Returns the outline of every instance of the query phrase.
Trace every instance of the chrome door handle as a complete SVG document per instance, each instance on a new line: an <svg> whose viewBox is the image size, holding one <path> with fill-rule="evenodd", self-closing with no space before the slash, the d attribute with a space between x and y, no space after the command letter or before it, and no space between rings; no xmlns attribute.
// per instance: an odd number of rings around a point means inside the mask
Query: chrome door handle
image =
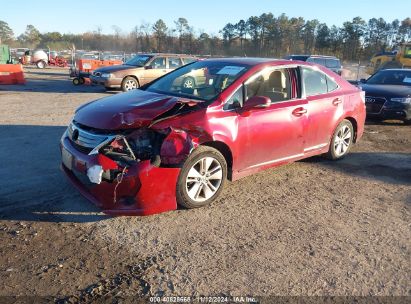
<svg viewBox="0 0 411 304"><path fill-rule="evenodd" d="M337 98L333 100L332 103L333 105L337 105L341 103L342 103L342 99L341 98Z"/></svg>

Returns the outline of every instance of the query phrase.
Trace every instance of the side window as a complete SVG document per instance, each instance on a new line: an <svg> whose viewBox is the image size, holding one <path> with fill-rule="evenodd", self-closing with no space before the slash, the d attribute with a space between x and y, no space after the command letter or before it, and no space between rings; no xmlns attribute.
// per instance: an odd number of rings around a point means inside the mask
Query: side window
<svg viewBox="0 0 411 304"><path fill-rule="evenodd" d="M326 77L328 92L331 92L337 89L338 87L337 83L332 79L330 77L326 76Z"/></svg>
<svg viewBox="0 0 411 304"><path fill-rule="evenodd" d="M230 110L241 107L243 104L243 97L244 99L243 92L243 86L240 86L235 92L227 101L224 105L223 109L226 110Z"/></svg>
<svg viewBox="0 0 411 304"><path fill-rule="evenodd" d="M181 66L182 65L182 61L181 58L175 57L169 57L168 60L169 65L169 69L175 69Z"/></svg>
<svg viewBox="0 0 411 304"><path fill-rule="evenodd" d="M188 57L184 58L183 57L184 64L188 64L193 62L197 60L196 58Z"/></svg>
<svg viewBox="0 0 411 304"><path fill-rule="evenodd" d="M318 71L312 69L306 68L302 68L302 75L305 92L306 96L311 96L315 95L324 94L328 92L327 82L326 77L326 75Z"/></svg>
<svg viewBox="0 0 411 304"><path fill-rule="evenodd" d="M291 99L291 83L288 69L270 69L265 71L255 79L251 82L246 84L247 99L254 96L265 96L271 99L271 102L276 102L283 101Z"/></svg>
<svg viewBox="0 0 411 304"><path fill-rule="evenodd" d="M165 69L166 67L166 58L164 57L158 57L156 58L152 61L150 65L154 68L152 69Z"/></svg>

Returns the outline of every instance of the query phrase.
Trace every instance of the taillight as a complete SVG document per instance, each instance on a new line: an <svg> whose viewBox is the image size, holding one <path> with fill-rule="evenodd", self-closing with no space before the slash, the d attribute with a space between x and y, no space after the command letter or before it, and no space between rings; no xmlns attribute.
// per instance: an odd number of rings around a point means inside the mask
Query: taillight
<svg viewBox="0 0 411 304"><path fill-rule="evenodd" d="M361 91L360 94L361 101L365 104L365 91Z"/></svg>

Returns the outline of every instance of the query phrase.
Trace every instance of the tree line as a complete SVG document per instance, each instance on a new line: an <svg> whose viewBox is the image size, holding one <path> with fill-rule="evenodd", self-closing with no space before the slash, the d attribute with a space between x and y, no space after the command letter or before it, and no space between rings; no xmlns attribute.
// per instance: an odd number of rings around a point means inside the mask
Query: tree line
<svg viewBox="0 0 411 304"><path fill-rule="evenodd" d="M345 21L340 28L334 25L330 26L317 20L306 20L301 17L289 17L283 13L276 17L271 13L265 13L259 16L252 16L245 20L240 20L236 23L227 23L216 35L197 30L189 24L186 18L178 18L170 27L161 18L153 24L144 22L134 27L132 31L127 33L117 26L112 26L112 34L103 33L101 26L95 30L79 34L70 34L55 32L42 33L32 25L27 25L25 32L17 37L7 23L0 20L0 41L15 47L44 48L48 47L54 50L70 49L97 50L132 52L161 52L184 53L216 56L248 56L281 57L287 54L315 54L334 55L346 60L368 59L376 52L392 50L400 44L411 40L411 19L387 21L382 18L372 18L367 21L358 16L349 21Z"/></svg>

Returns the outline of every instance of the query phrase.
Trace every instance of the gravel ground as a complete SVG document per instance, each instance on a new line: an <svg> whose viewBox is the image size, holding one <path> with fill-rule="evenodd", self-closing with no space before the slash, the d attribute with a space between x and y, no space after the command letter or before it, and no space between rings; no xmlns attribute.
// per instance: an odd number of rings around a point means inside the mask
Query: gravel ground
<svg viewBox="0 0 411 304"><path fill-rule="evenodd" d="M59 171L59 140L73 114L75 108L86 101L116 93L92 86L73 87L67 76L68 70L26 68L26 86L0 86L0 159L0 206L0 296L45 296L77 302L88 302L104 296L239 295L243 296L284 295L312 295L345 296L392 295L411 296L411 211L411 127L396 121L367 125L363 139L344 160L334 163L318 157L272 169L226 185L221 197L210 206L194 210L179 210L147 217L110 217L101 213L73 189Z"/></svg>

